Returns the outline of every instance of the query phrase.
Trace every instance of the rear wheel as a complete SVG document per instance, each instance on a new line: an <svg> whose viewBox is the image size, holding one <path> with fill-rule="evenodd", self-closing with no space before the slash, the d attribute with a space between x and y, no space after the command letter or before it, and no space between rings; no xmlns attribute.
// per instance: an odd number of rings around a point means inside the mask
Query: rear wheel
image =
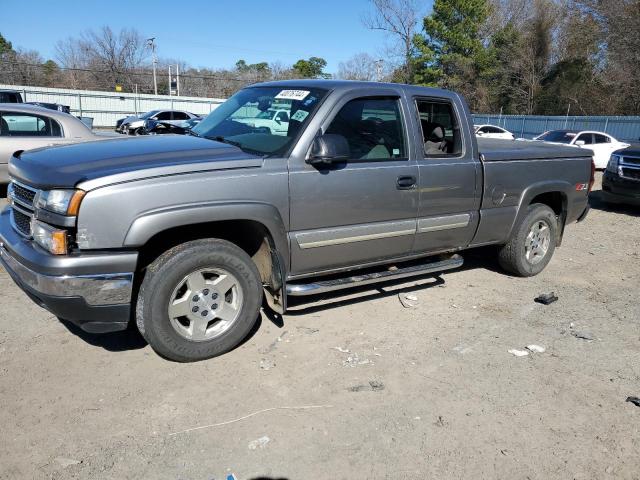
<svg viewBox="0 0 640 480"><path fill-rule="evenodd" d="M254 326L262 300L262 287L258 270L249 256L234 244L221 240L198 240L180 245L167 251L149 266L139 292L136 313L136 322L142 334L156 352L165 357L176 361L187 362L210 358L229 351L240 343Z"/></svg>
<svg viewBox="0 0 640 480"><path fill-rule="evenodd" d="M509 241L499 250L499 262L504 269L519 276L525 277L537 275L545 268L551 259L555 250L557 235L557 219L553 210L544 204L534 204L529 206L525 216L515 228Z"/></svg>

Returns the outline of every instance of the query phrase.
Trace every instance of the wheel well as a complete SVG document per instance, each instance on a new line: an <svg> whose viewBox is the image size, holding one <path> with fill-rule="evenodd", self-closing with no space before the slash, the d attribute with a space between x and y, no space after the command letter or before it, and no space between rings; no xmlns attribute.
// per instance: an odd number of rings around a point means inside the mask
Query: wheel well
<svg viewBox="0 0 640 480"><path fill-rule="evenodd" d="M558 227L556 242L556 246L561 246L564 233L567 211L567 200L565 195L561 192L556 191L554 192L548 192L538 195L531 200L530 204L535 204L537 203L546 205L554 211L558 220Z"/></svg>
<svg viewBox="0 0 640 480"><path fill-rule="evenodd" d="M530 204L540 203L549 206L555 213L559 217L563 215L566 211L566 199L564 195L560 192L548 192L538 195L531 200Z"/></svg>
<svg viewBox="0 0 640 480"><path fill-rule="evenodd" d="M273 265L271 251L275 249L273 240L267 228L261 223L250 220L229 220L195 224L171 228L160 232L151 237L139 251L138 270L143 270L164 252L178 245L189 241L207 238L213 238L226 240L236 245L248 254L256 264L264 283L271 283Z"/></svg>

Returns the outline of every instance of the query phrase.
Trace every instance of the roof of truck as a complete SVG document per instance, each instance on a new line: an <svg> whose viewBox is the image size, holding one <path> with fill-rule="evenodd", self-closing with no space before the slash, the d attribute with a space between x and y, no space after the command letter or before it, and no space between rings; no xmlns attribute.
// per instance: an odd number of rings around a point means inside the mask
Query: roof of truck
<svg viewBox="0 0 640 480"><path fill-rule="evenodd" d="M458 96L455 92L449 90L396 83L373 82L367 81L343 80L309 79L294 79L290 80L274 81L255 84L250 86L270 87L309 88L318 88L330 90L348 90L356 88L366 88L370 89L379 88L399 89L424 92L424 94L438 94L445 97Z"/></svg>

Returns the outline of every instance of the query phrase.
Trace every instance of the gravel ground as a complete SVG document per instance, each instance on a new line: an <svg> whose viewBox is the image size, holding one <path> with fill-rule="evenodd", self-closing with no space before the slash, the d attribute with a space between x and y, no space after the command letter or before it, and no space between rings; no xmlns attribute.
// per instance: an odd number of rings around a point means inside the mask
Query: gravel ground
<svg viewBox="0 0 640 480"><path fill-rule="evenodd" d="M420 281L330 296L297 306L280 321L264 315L255 334L233 353L197 364L176 364L161 359L133 332L94 337L64 325L28 300L1 271L0 286L4 292L0 318L0 478L149 479L222 479L232 472L239 478L308 479L397 478L640 479L640 409L624 399L640 395L640 308L637 301L640 278L640 210L603 208L596 190L587 221L568 227L564 244L543 274L531 279L515 279L500 272L491 250L469 252L464 269ZM507 351L533 344L544 346L547 351L518 358ZM554 291L560 299L547 307L533 302L537 294ZM416 308L404 308L397 295L416 295Z"/></svg>

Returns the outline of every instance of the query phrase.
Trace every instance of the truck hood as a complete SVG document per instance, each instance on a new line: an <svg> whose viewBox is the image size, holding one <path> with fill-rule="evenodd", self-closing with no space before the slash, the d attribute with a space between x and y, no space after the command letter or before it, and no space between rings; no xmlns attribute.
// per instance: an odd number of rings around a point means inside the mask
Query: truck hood
<svg viewBox="0 0 640 480"><path fill-rule="evenodd" d="M234 146L198 137L177 135L163 135L98 141L32 150L24 153L18 157L12 157L9 163L9 173L11 177L24 184L43 189L56 188L73 188L83 182L90 182L93 189L101 184L128 181L156 176L223 169L258 168L262 166L264 159L246 153ZM102 178L102 182L91 182Z"/></svg>

